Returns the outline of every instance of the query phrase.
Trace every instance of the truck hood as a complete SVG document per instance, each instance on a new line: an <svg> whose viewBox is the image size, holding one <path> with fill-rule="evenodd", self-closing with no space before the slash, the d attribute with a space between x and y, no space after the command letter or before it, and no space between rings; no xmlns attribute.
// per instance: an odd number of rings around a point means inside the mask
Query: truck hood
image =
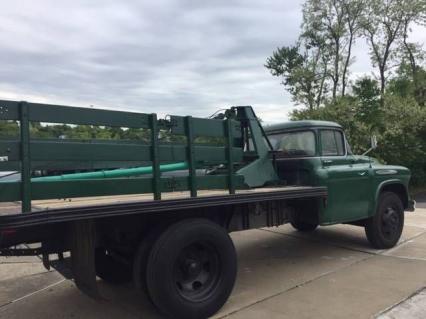
<svg viewBox="0 0 426 319"><path fill-rule="evenodd" d="M394 165L386 165L377 163L373 163L372 167L373 167L374 170L376 175L405 175L410 176L411 174L410 170L407 168L402 166Z"/></svg>
<svg viewBox="0 0 426 319"><path fill-rule="evenodd" d="M354 155L355 161L358 163L370 163L371 161L372 167L378 175L410 175L410 170L407 168L403 166L395 165L388 165L380 163L378 159L372 157L360 155Z"/></svg>

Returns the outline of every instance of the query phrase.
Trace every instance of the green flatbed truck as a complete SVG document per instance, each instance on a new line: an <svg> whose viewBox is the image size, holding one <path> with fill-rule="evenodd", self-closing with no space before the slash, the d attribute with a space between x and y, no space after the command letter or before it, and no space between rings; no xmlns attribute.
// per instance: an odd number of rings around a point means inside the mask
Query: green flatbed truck
<svg viewBox="0 0 426 319"><path fill-rule="evenodd" d="M313 231L317 226L346 223L364 227L369 241L376 249L393 247L400 238L404 222L404 211L414 210L414 203L408 195L409 169L399 166L382 165L370 157L353 155L340 125L329 122L310 121L290 122L262 128L251 106L233 107L210 119L176 116L160 119L154 114L93 109L0 100L0 120L19 123L19 135L0 139L0 171L20 171L20 180L0 180L0 202L20 202L23 210L19 213L5 209L0 213L0 256L41 255L46 268L53 267L74 280L78 288L93 297L99 297L96 276L113 284L132 281L138 289L145 292L156 307L169 318L207 318L219 310L227 300L233 288L237 271L236 252L228 233L253 228L280 226L290 222L298 231ZM31 129L34 123L56 123L140 130L149 140L112 140L53 138L38 138ZM106 198L110 201L43 209L38 204L42 200L94 197ZM62 175L35 177L33 172L45 170L72 172ZM111 202L116 196L133 194L133 200Z"/></svg>

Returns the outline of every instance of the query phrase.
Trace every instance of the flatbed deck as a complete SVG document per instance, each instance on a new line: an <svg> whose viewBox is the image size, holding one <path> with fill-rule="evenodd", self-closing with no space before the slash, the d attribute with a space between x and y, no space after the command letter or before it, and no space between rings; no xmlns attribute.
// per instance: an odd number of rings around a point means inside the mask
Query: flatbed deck
<svg viewBox="0 0 426 319"><path fill-rule="evenodd" d="M292 199L327 196L327 189L323 187L301 186L283 186L281 187L269 187L239 190L234 194L229 194L227 190L216 190L200 191L197 197L191 198L189 192L177 192L163 193L163 200L153 200L152 194L81 198L54 200L45 200L33 201L33 212L21 214L17 208L17 203L4 203L0 209L0 229L17 228L70 221L147 213L155 213L175 211L200 207L215 207L225 205L248 203L256 203L269 200Z"/></svg>

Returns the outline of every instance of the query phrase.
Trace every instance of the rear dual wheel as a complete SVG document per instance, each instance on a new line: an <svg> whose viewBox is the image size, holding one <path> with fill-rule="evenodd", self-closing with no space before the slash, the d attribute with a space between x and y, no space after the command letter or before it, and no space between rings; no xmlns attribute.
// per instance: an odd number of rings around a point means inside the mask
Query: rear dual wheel
<svg viewBox="0 0 426 319"><path fill-rule="evenodd" d="M233 243L226 230L211 221L203 219L189 219L174 224L169 227L157 237L147 254L147 249L140 249L138 253L147 255L146 265L141 257L136 255L134 269L136 285L144 287L155 306L168 316L174 318L206 318L217 312L227 300L234 286L237 269L236 253Z"/></svg>

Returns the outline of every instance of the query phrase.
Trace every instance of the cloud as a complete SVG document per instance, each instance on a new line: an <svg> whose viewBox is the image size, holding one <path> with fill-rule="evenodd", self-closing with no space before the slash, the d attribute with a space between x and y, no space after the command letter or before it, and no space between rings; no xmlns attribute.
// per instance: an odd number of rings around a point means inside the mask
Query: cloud
<svg viewBox="0 0 426 319"><path fill-rule="evenodd" d="M196 116L207 116L217 109L233 105L254 105L260 117L269 122L284 120L294 106L277 78L272 77L263 65L266 59L276 47L293 43L297 38L301 21L301 1L256 1L252 0L203 2L187 0L127 1L93 0L89 1L77 0L71 2L16 0L0 6L0 98L24 99L42 102L136 110L144 112L157 112L161 115L170 114L190 114ZM357 64L356 72L366 71L365 60L369 57L364 57Z"/></svg>

